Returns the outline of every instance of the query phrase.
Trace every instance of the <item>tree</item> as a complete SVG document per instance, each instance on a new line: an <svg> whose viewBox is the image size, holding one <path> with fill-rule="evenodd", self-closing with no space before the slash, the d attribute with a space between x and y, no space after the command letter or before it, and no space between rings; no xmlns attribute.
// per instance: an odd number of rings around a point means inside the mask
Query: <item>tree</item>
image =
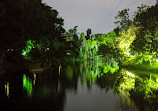
<svg viewBox="0 0 158 111"><path fill-rule="evenodd" d="M40 51L45 51L46 48L49 48L49 53L53 56L59 57L63 55L65 50L64 51L65 40L62 35L65 31L63 27L63 24L64 20L60 17L58 16L58 12L45 4L41 3L41 0L32 0L34 1L26 0L6 0L2 2L0 2L0 6L2 6L3 13L1 14L0 15L0 31L1 35L0 42L1 49L0 47L0 52L5 53L6 49L11 48L18 50L20 52L21 50L26 48L27 41L31 40L34 41L41 46ZM46 53L47 52L43 53L46 54Z"/></svg>
<svg viewBox="0 0 158 111"><path fill-rule="evenodd" d="M142 5L142 6L138 8L138 12L136 14L135 12L134 25L140 28L140 33L137 34L137 37L133 44L134 48L134 50L140 51L143 50L146 52L147 51L151 53L155 51L157 51L158 47L157 44L158 40L157 36L158 38L158 15L157 17L158 13L158 5L150 7L149 7Z"/></svg>
<svg viewBox="0 0 158 111"><path fill-rule="evenodd" d="M74 26L73 28L68 30L69 31L64 33L64 34L66 41L74 41L78 40L78 35L77 30L78 26Z"/></svg>
<svg viewBox="0 0 158 111"><path fill-rule="evenodd" d="M73 28L68 30L68 32L66 32L62 35L64 35L67 42L66 44L68 45L66 45L67 49L66 47L67 51L71 52L71 55L76 57L79 56L80 47L81 45L81 41L79 39L78 35L79 33L77 31L78 26L74 26Z"/></svg>
<svg viewBox="0 0 158 111"><path fill-rule="evenodd" d="M0 26L2 35L0 39L2 47L6 49L9 48L13 48L24 47L25 42L30 39L40 42L42 38L46 38L49 35L51 35L51 40L58 39L56 40L63 41L61 34L64 32L63 25L63 19L58 17L58 12L50 7L42 3L41 4L41 0L36 0L32 1L28 0L20 0L22 1L16 0L5 0L5 1L1 3L3 8L3 13L1 17L3 20L4 21L0 21Z"/></svg>
<svg viewBox="0 0 158 111"><path fill-rule="evenodd" d="M115 40L115 48L119 49L121 54L126 55L124 56L129 56L130 54L131 49L130 48L132 44L132 43L135 39L136 37L136 33L138 29L136 28L130 28L127 30L122 30L121 33L120 31L118 36Z"/></svg>
<svg viewBox="0 0 158 111"><path fill-rule="evenodd" d="M118 12L118 15L114 18L119 21L114 22L116 23L114 24L118 24L118 29L125 30L132 26L132 20L130 20L129 15L128 13L129 9L125 9L123 10Z"/></svg>
<svg viewBox="0 0 158 111"><path fill-rule="evenodd" d="M138 7L138 11L136 12L134 17L133 20L130 20L128 15L128 11L129 10L125 9L119 13L116 17L117 20L118 18L121 19L117 22L120 26L116 28L116 31L119 31L118 36L116 40L116 47L118 47L121 51L122 54L129 55L131 50L133 52L139 53L139 58L138 62L141 63L144 61L149 61L151 65L151 61L152 61L156 58L158 49L157 43L158 41L158 27L157 29L158 23L158 5L150 7L145 5L140 6L142 7Z"/></svg>

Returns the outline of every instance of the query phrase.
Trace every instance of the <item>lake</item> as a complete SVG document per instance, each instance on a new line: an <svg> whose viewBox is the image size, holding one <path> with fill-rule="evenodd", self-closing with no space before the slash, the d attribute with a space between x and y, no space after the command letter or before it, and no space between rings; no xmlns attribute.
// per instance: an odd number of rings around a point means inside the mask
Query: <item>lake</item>
<svg viewBox="0 0 158 111"><path fill-rule="evenodd" d="M133 98L132 98L130 94L130 90L135 87L135 79L136 75L132 72L127 69L123 68L119 68L116 72L110 73L109 72L102 74L102 68L99 64L94 62L95 63L81 63L75 64L69 63L63 64L58 67L51 69L46 70L42 72L35 72L25 71L11 72L1 75L0 76L0 111L9 111L13 110L18 111L34 111L36 110L41 111L45 110L45 111L49 110L54 111L146 111L156 111L158 106L151 106L142 102L138 102ZM105 66L103 70L105 71Z"/></svg>

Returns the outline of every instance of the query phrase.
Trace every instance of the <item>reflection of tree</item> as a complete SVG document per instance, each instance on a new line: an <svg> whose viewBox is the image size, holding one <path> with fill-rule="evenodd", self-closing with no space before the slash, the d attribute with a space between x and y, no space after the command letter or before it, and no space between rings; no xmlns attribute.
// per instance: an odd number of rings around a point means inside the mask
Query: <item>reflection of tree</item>
<svg viewBox="0 0 158 111"><path fill-rule="evenodd" d="M67 65L63 65L62 68L61 75L60 76L60 80L59 78L61 85L62 83L63 87L65 87L69 89L70 87L70 89L74 89L75 92L77 90L77 86L79 74L79 65L78 64L74 64L70 65L71 64L65 64Z"/></svg>
<svg viewBox="0 0 158 111"><path fill-rule="evenodd" d="M135 80L132 74L129 72L125 70L119 70L119 71L113 74L108 73L105 75L101 77L97 80L97 84L102 88L105 88L107 90L112 89L118 93L120 95L122 103L125 105L126 103L126 108L132 108L130 107L134 108L134 104L132 100L131 102L130 94L129 92L133 87L134 89L135 81ZM124 105L123 108L125 107Z"/></svg>
<svg viewBox="0 0 158 111"><path fill-rule="evenodd" d="M1 90L0 91L0 97L1 97L0 101L1 105L0 110L10 111L11 110L21 111L24 110L30 111L39 110L50 110L50 109L58 111L59 110L63 110L65 95L65 90L62 84L61 85L58 79L58 72L54 71L46 71L42 73L44 74L39 75L33 74L28 74L28 71L26 74L22 75L22 73L12 73L7 75L7 77L4 76L3 79L1 77L0 80L1 80L0 85Z"/></svg>
<svg viewBox="0 0 158 111"><path fill-rule="evenodd" d="M27 109L30 110L38 110L36 109L45 110L51 110L49 109L58 110L63 110L64 105L65 93L65 87L63 87L63 84L59 82L58 77L59 77L58 70L50 71L52 70L48 70L39 75L33 75L33 77L30 77L30 79L32 86L32 94L31 98L28 99L25 104L27 104L27 102L28 100L30 104L30 108ZM33 81L36 79L36 82Z"/></svg>
<svg viewBox="0 0 158 111"><path fill-rule="evenodd" d="M23 86L22 75L18 75L20 74L17 72L13 72L11 73L6 73L0 77L0 102L1 106L0 104L0 110L10 111L11 110L16 109L16 105L20 104L17 102L22 100L23 92Z"/></svg>
<svg viewBox="0 0 158 111"><path fill-rule="evenodd" d="M85 61L83 62L70 65L67 65L63 66L65 70L64 71L65 75L61 75L61 77L65 80L65 84L68 84L72 86L74 85L77 86L77 81L76 77L79 77L81 80L81 84L84 84L85 82L91 87L92 84L96 82L96 80L106 73L112 73L112 74L118 70L119 68L118 64L115 60L114 58L109 58L108 63L108 65L110 69L106 72L105 71L106 66L107 68L107 64L106 64L101 61L106 59L101 57L103 56L96 56L95 58L97 59L90 61Z"/></svg>
<svg viewBox="0 0 158 111"><path fill-rule="evenodd" d="M132 71L136 73L133 73L125 69L121 69L120 71L113 74L106 73L108 74L104 75L97 79L97 83L101 88L105 88L106 90L111 89L112 89L117 92L120 96L123 104L124 102L127 106L128 109L130 107L135 108L135 105L141 110L147 111L149 109L153 109L153 110L157 108L157 98L158 92L157 94L158 88L158 84L157 79L151 79L153 78L145 79L141 78L137 73L141 73L140 72ZM144 104L144 106L140 106L143 104Z"/></svg>
<svg viewBox="0 0 158 111"><path fill-rule="evenodd" d="M46 110L50 108L54 110L63 110L66 93L66 91L76 91L81 89L77 89L79 85L86 85L90 89L93 84L96 84L103 89L107 91L111 90L111 89L119 95L121 99L121 110L127 110L136 109L135 104L142 110L146 111L146 109L142 109L145 107L148 109L153 108L153 110L158 107L153 104L157 104L157 81L153 79L147 79L143 80L137 75L128 70L122 69L112 74L110 72L101 74L102 69L101 66L106 65L95 61L91 62L84 62L84 63L68 65L68 64L63 65L59 75L59 69L57 68L53 70L47 70L39 74L30 74L26 73L25 75L14 74L6 79L0 79L0 80L4 82L0 82L0 87L3 91L0 90L0 95L1 98L0 103L5 104L7 103L8 99L13 100L17 106L22 105L18 109L23 110L21 109L26 107L26 110ZM152 104L149 104L143 100L147 97ZM141 107L142 102L145 106ZM9 104L13 104L10 101ZM18 108L10 107L16 109ZM150 105L153 105L151 108ZM1 97L3 95L5 97ZM154 102L150 100L154 100ZM27 108L27 104L29 104Z"/></svg>

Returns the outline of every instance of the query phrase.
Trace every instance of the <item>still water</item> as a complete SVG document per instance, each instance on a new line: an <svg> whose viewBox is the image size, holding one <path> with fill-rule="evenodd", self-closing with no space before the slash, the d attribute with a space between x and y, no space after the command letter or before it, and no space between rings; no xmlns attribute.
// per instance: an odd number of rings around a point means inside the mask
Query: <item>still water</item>
<svg viewBox="0 0 158 111"><path fill-rule="evenodd" d="M69 64L61 65L55 69L50 69L43 72L34 72L26 71L16 72L12 73L12 72L0 76L0 111L12 111L10 110L19 111L49 111L47 110L56 111L142 111L146 108L142 105L136 105L134 100L131 99L128 90L135 86L133 84L134 78L131 72L125 69L121 69L117 72L112 74L109 73L105 74L101 74L100 67L94 67L95 65L88 64L82 63L84 64ZM128 75L124 77L125 73ZM125 77L127 79L121 79Z"/></svg>

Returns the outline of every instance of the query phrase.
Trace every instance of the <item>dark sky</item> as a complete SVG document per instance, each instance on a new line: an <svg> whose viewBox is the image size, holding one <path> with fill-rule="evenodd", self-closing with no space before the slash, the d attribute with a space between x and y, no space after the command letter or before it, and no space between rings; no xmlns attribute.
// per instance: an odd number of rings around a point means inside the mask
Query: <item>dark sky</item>
<svg viewBox="0 0 158 111"><path fill-rule="evenodd" d="M64 28L67 30L74 27L76 24L78 27L78 32L86 32L87 29L91 27L92 31L93 34L98 33L107 33L112 30L115 26L114 24L115 18L114 18L117 14L118 11L123 9L125 8L129 8L130 10L130 14L131 16L133 12L136 11L138 6L141 6L141 4L151 5L155 5L156 1L157 0L43 0L43 2L57 10L59 12L59 16L63 18L64 20Z"/></svg>

